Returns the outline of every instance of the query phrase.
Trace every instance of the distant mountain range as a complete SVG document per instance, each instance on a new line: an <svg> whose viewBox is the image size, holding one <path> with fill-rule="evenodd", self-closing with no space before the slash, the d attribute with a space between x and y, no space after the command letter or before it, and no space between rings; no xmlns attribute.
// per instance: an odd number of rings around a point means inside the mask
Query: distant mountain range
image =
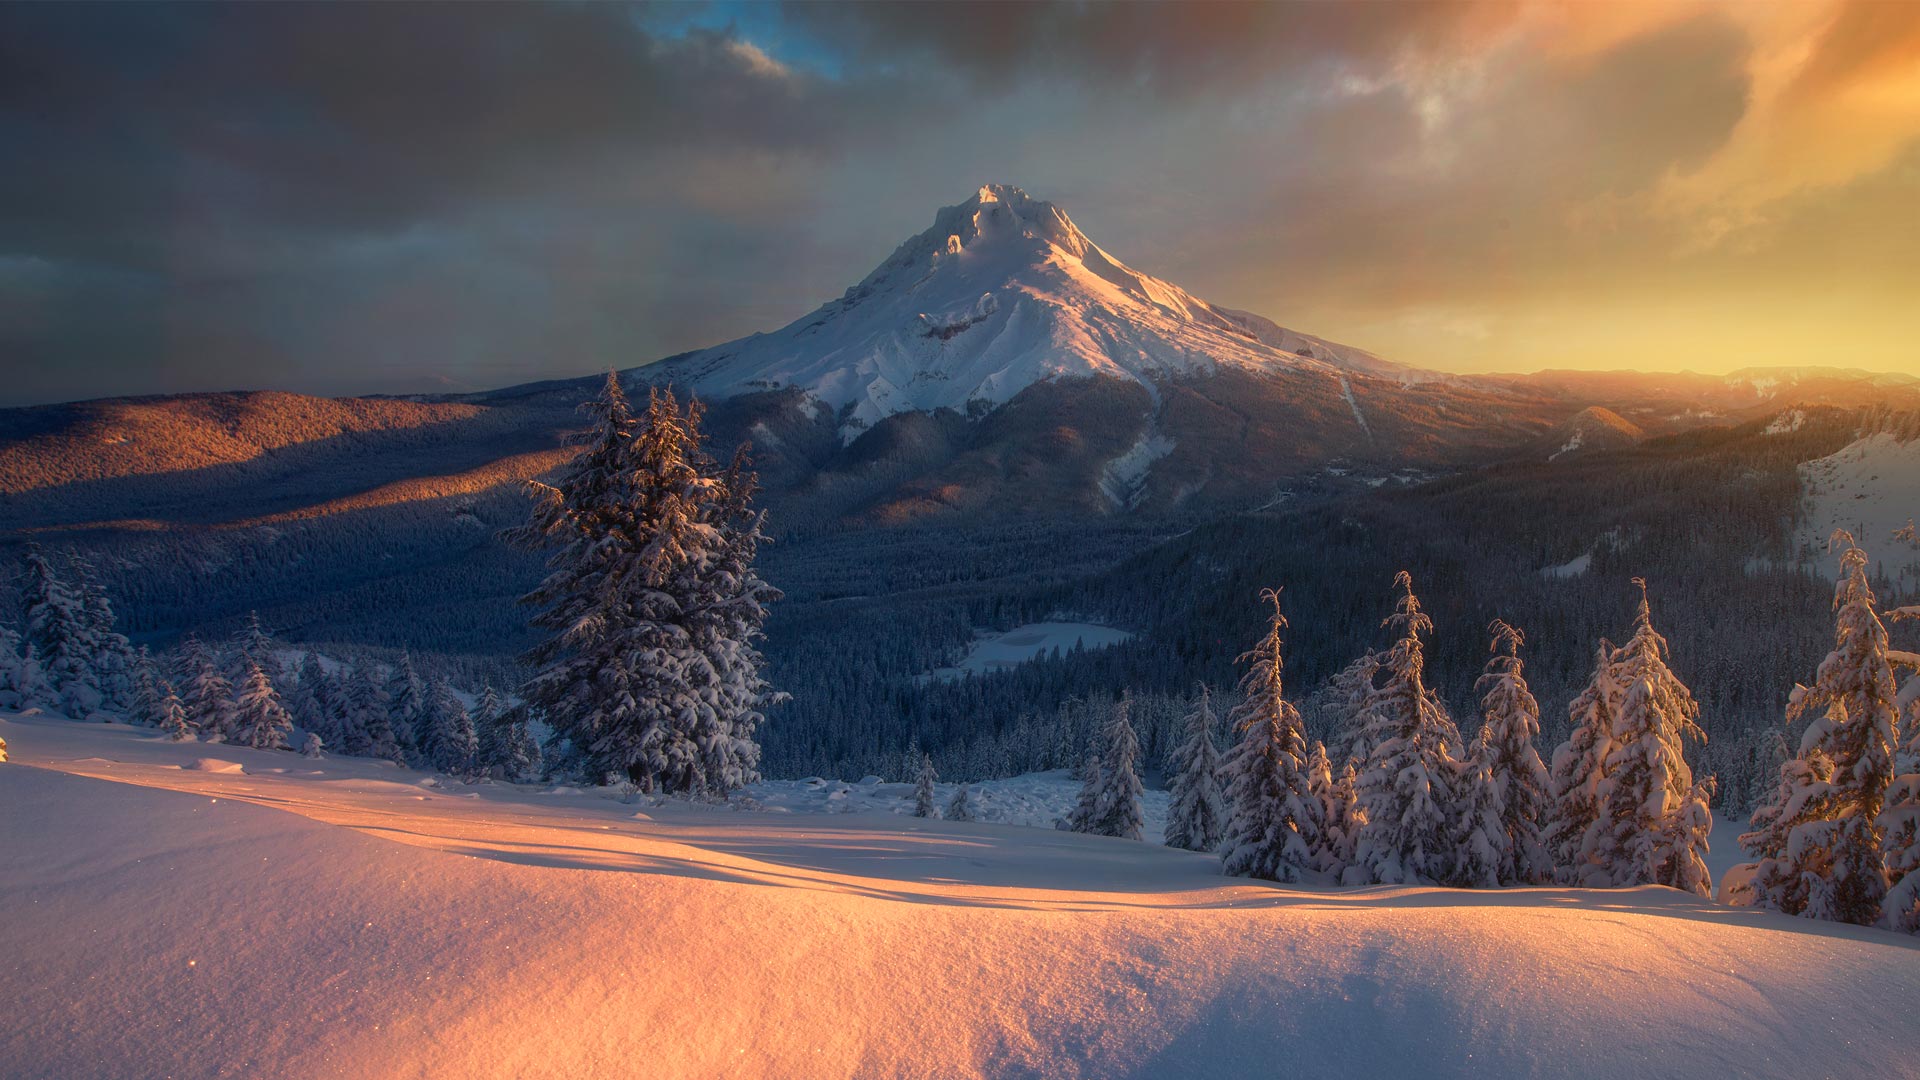
<svg viewBox="0 0 1920 1080"><path fill-rule="evenodd" d="M1087 237L1063 210L1007 185L989 185L947 209L841 297L782 328L622 372L631 387L669 386L707 401L715 443L752 442L779 523L808 527L840 523L888 525L956 517L1203 513L1262 505L1303 474L1419 477L1510 458L1616 449L1650 436L1768 415L1791 405L1920 404L1920 378L1836 368L1753 369L1726 375L1545 371L1531 375L1451 376L1407 366L1211 302L1131 268ZM551 468L565 455L562 438L596 379L548 381L472 395L327 400L280 393L198 394L0 410L0 516L6 532L84 526L148 530L295 520L396 502L467 497Z"/></svg>

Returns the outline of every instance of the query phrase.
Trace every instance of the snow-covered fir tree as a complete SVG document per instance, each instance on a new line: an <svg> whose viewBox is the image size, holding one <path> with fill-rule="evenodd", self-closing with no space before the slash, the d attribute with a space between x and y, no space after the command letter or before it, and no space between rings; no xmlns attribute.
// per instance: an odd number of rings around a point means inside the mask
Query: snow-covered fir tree
<svg viewBox="0 0 1920 1080"><path fill-rule="evenodd" d="M477 755L477 739L472 719L466 707L448 683L437 679L431 686L425 713L422 719L419 747L422 760L434 769L452 776L466 777L473 774Z"/></svg>
<svg viewBox="0 0 1920 1080"><path fill-rule="evenodd" d="M324 742L318 734L311 732L306 732L300 751L303 756L309 759L319 759L323 757Z"/></svg>
<svg viewBox="0 0 1920 1080"><path fill-rule="evenodd" d="M1359 822L1355 796L1358 772L1353 762L1346 762L1336 771L1331 768L1332 757L1321 744L1315 743L1315 750L1328 764L1325 785L1317 791L1323 808L1323 838L1321 866L1338 880L1353 863ZM1322 779L1311 754L1309 760L1310 779L1318 786Z"/></svg>
<svg viewBox="0 0 1920 1080"><path fill-rule="evenodd" d="M1733 906L1759 906L1795 915L1805 911L1808 899L1808 879L1770 873L1765 896L1756 889L1756 879L1762 865L1783 866L1790 843L1793 825L1807 814L1806 800L1816 791L1822 790L1832 777L1832 764L1817 747L1782 763L1770 793L1762 798L1749 817L1747 830L1738 837L1739 844L1757 862L1737 865L1726 875L1724 897Z"/></svg>
<svg viewBox="0 0 1920 1080"><path fill-rule="evenodd" d="M369 757L404 763L404 755L392 725L390 706L384 690L368 663L357 664L346 681L341 716L342 752L351 756Z"/></svg>
<svg viewBox="0 0 1920 1080"><path fill-rule="evenodd" d="M76 552L68 551L66 560L74 581L74 592L80 602L89 652L93 687L101 694L101 707L124 711L131 709L134 690L134 653L128 639L115 631L115 618L110 599L90 562Z"/></svg>
<svg viewBox="0 0 1920 1080"><path fill-rule="evenodd" d="M1485 772L1500 825L1495 880L1502 885L1540 884L1552 880L1554 864L1543 837L1553 812L1549 775L1534 744L1539 732L1540 709L1525 679L1519 651L1525 639L1519 630L1498 619L1491 624L1493 657L1475 687L1482 695L1483 724L1476 738L1473 757Z"/></svg>
<svg viewBox="0 0 1920 1080"><path fill-rule="evenodd" d="M52 708L57 705L58 695L46 678L35 648L31 642L24 642L18 671L19 685L23 700L26 704Z"/></svg>
<svg viewBox="0 0 1920 1080"><path fill-rule="evenodd" d="M41 675L56 705L70 718L83 719L100 706L104 697L96 684L93 662L96 643L82 597L61 578L50 559L36 544L28 544L24 556L26 572L21 588L24 617L24 638L36 655Z"/></svg>
<svg viewBox="0 0 1920 1080"><path fill-rule="evenodd" d="M1684 739L1706 740L1696 721L1699 709L1688 689L1667 666L1668 643L1652 626L1644 580L1634 579L1641 592L1633 636L1612 660L1621 692L1609 752L1598 789L1602 810L1583 847L1584 855L1618 887L1655 883L1709 896L1711 883L1704 861L1711 824L1709 810L1710 783L1696 783L1684 755Z"/></svg>
<svg viewBox="0 0 1920 1080"><path fill-rule="evenodd" d="M1896 758L1896 776L1889 788L1881 818L1884 860L1890 886L1883 903L1883 923L1890 928L1905 933L1920 933L1920 691L1912 698L1913 705L1903 717L1907 740ZM1908 685L1920 690L1920 674L1909 679Z"/></svg>
<svg viewBox="0 0 1920 1080"><path fill-rule="evenodd" d="M939 816L935 805L935 786L937 775L929 755L923 754L915 782L913 816L921 818L930 818Z"/></svg>
<svg viewBox="0 0 1920 1080"><path fill-rule="evenodd" d="M1888 633L1877 612L1867 573L1867 555L1844 530L1835 532L1834 542L1842 547L1839 579L1834 593L1835 646L1819 666L1813 685L1796 685L1788 703L1787 724L1813 717L1804 732L1796 765L1782 767L1774 798L1756 811L1740 841L1757 862L1737 868L1738 889L1729 887L1728 899L1819 919L1869 925L1879 922L1888 885L1883 812L1895 773L1894 754L1898 728L1895 673L1889 655Z"/></svg>
<svg viewBox="0 0 1920 1080"><path fill-rule="evenodd" d="M476 735L476 773L498 779L509 779L507 767L511 753L512 725L508 711L491 684L487 682L482 688L471 711L471 716Z"/></svg>
<svg viewBox="0 0 1920 1080"><path fill-rule="evenodd" d="M237 682L246 674L248 663L258 664L277 688L280 674L276 657L276 643L256 611L250 611L230 643L228 651L233 679Z"/></svg>
<svg viewBox="0 0 1920 1080"><path fill-rule="evenodd" d="M1371 750L1366 734L1366 703L1374 688L1373 681L1381 665L1382 656L1370 651L1350 663L1326 682L1309 700L1310 713L1318 718L1319 726L1324 729L1330 764L1352 762L1357 765L1365 761Z"/></svg>
<svg viewBox="0 0 1920 1080"><path fill-rule="evenodd" d="M701 714L702 726L695 729L694 740L701 749L706 789L723 794L760 779L757 734L767 706L786 699L786 694L773 691L762 674L764 660L755 643L762 637L769 604L781 599L782 593L757 575L754 565L764 533L765 514L752 508L758 481L751 468L745 444L718 478L718 495L705 505L703 516L719 540L709 564L698 567L693 583L695 602L688 609L692 639L704 651L713 672L713 708ZM688 419L697 450L698 415L690 405Z"/></svg>
<svg viewBox="0 0 1920 1080"><path fill-rule="evenodd" d="M961 822L971 822L974 818L969 786L960 784L949 801L944 815L947 820Z"/></svg>
<svg viewBox="0 0 1920 1080"><path fill-rule="evenodd" d="M1908 673L1896 694L1896 714L1900 741L1894 762L1894 780L1889 786L1881 816L1884 864L1888 874L1889 890L1883 902L1883 924L1899 932L1920 933L1920 653L1889 651L1889 660ZM1895 538L1920 548L1920 532L1911 519ZM1920 619L1920 604L1893 609L1888 614L1889 620Z"/></svg>
<svg viewBox="0 0 1920 1080"><path fill-rule="evenodd" d="M1228 724L1238 739L1223 763L1228 815L1221 851L1224 873L1287 882L1304 881L1318 870L1324 842L1323 807L1311 785L1303 722L1297 708L1284 698L1283 632L1288 624L1281 611L1278 591L1264 589L1260 598L1273 606L1267 632L1257 646L1236 660L1249 666L1240 683L1243 700L1229 715Z"/></svg>
<svg viewBox="0 0 1920 1080"><path fill-rule="evenodd" d="M1191 711L1183 722L1186 737L1171 756L1168 813L1164 839L1167 846L1205 852L1217 852L1225 832L1226 814L1221 775L1221 759L1213 740L1216 721L1208 688L1202 683Z"/></svg>
<svg viewBox="0 0 1920 1080"><path fill-rule="evenodd" d="M1499 876L1506 845L1497 790L1489 767L1477 754L1470 753L1456 762L1452 786L1456 819L1454 827L1454 854L1444 883L1455 888L1495 888L1501 884Z"/></svg>
<svg viewBox="0 0 1920 1080"><path fill-rule="evenodd" d="M426 686L414 667L409 651L403 649L399 660L390 673L385 689L390 729L402 752L402 760L408 764L425 764L420 743L424 731L427 708Z"/></svg>
<svg viewBox="0 0 1920 1080"><path fill-rule="evenodd" d="M538 779L542 770L541 748L530 731L528 711L524 708L508 708L490 684L484 687L472 712L478 739L479 773L484 776L515 783L531 782Z"/></svg>
<svg viewBox="0 0 1920 1080"><path fill-rule="evenodd" d="M32 691L30 683L37 681L37 670L31 680L27 670L28 658L22 651L24 645L18 633L10 626L0 623L0 709L16 710L25 708L31 703Z"/></svg>
<svg viewBox="0 0 1920 1080"><path fill-rule="evenodd" d="M1785 733L1779 729L1771 728L1750 734L1746 764L1747 799L1743 805L1746 816L1750 818L1772 793L1783 765L1795 755L1789 750Z"/></svg>
<svg viewBox="0 0 1920 1080"><path fill-rule="evenodd" d="M223 740L229 736L235 712L234 689L217 665L211 652L199 638L190 634L183 643L179 660L179 679L188 718L202 739Z"/></svg>
<svg viewBox="0 0 1920 1080"><path fill-rule="evenodd" d="M1587 685L1569 706L1569 739L1554 751L1548 789L1553 808L1544 839L1554 863L1556 880L1565 885L1605 887L1612 875L1593 865L1586 849L1589 835L1601 816L1602 801L1600 787L1606 762L1613 749L1614 716L1621 693L1613 661L1614 647L1604 638L1599 642L1593 672Z"/></svg>
<svg viewBox="0 0 1920 1080"><path fill-rule="evenodd" d="M505 779L517 783L530 783L538 781L544 773L543 751L540 743L532 734L528 713L523 709L516 709L510 714L512 718L509 729L508 754L504 761Z"/></svg>
<svg viewBox="0 0 1920 1080"><path fill-rule="evenodd" d="M286 749L293 726L292 719L279 700L277 692L265 670L257 660L250 660L234 703L232 716L227 729L226 741L258 749Z"/></svg>
<svg viewBox="0 0 1920 1080"><path fill-rule="evenodd" d="M1101 779L1101 756L1096 748L1085 758L1078 771L1081 781L1075 804L1066 817L1057 823L1057 827L1065 830L1084 833L1092 831L1104 785Z"/></svg>
<svg viewBox="0 0 1920 1080"><path fill-rule="evenodd" d="M1356 781L1356 809L1363 819L1356 829L1354 863L1343 876L1351 883L1433 884L1445 881L1453 871L1457 844L1455 788L1458 771L1453 753L1460 743L1457 729L1436 694L1425 685L1423 635L1431 632L1432 624L1413 591L1410 574L1402 570L1394 581L1403 592L1386 624L1400 635L1381 663L1386 682L1369 695L1365 708L1365 737L1371 749Z"/></svg>
<svg viewBox="0 0 1920 1080"><path fill-rule="evenodd" d="M171 682L163 680L159 682L159 711L160 719L157 725L161 734L173 742L187 741L194 738L194 730L189 720L186 708Z"/></svg>
<svg viewBox="0 0 1920 1080"><path fill-rule="evenodd" d="M522 692L528 703L541 707L597 777L620 775L648 791L722 795L757 778L758 747L754 740L761 709L770 700L753 643L765 614L764 605L779 595L752 571L762 520L748 505L754 487L742 457L728 470L716 471L700 446L698 403L683 411L670 393L652 391L644 420L633 416L617 377L610 373L601 395L586 407L595 421L585 449L570 462L555 485L531 484L537 500L529 523L513 535L526 546L552 548L549 575L524 601L542 607L533 624L554 633L527 656L537 670Z"/></svg>
<svg viewBox="0 0 1920 1080"><path fill-rule="evenodd" d="M159 727L162 719L159 679L156 666L147 647L143 645L133 655L131 672L132 680L132 691L128 705L128 718L131 723L144 726Z"/></svg>
<svg viewBox="0 0 1920 1080"><path fill-rule="evenodd" d="M1138 739L1131 722L1131 695L1123 691L1101 736L1102 754L1094 776L1087 781L1094 786L1091 811L1081 832L1137 840L1144 839L1143 787L1138 770L1140 750Z"/></svg>
<svg viewBox="0 0 1920 1080"><path fill-rule="evenodd" d="M308 651L302 659L292 689L285 697L288 710L301 730L318 736L324 745L336 749L341 743L339 689L316 652Z"/></svg>

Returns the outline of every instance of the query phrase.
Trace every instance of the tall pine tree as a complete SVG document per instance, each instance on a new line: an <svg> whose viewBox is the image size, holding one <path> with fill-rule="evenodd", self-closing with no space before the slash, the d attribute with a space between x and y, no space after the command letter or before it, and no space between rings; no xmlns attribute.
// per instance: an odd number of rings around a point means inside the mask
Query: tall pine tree
<svg viewBox="0 0 1920 1080"><path fill-rule="evenodd" d="M1795 686L1786 712L1787 723L1814 716L1802 737L1798 763L1781 767L1782 782L1771 801L1751 819L1756 826L1740 838L1757 863L1739 870L1747 883L1728 897L1808 917L1869 926L1879 921L1888 885L1882 814L1895 773L1896 686L1885 627L1875 608L1876 599L1867 578L1867 557L1848 532L1836 531L1833 540L1843 547L1833 605L1836 616L1834 648L1821 663L1812 686Z"/></svg>
<svg viewBox="0 0 1920 1080"><path fill-rule="evenodd" d="M1586 847L1597 867L1609 873L1612 886L1659 884L1709 896L1711 883L1704 861L1711 824L1709 784L1696 784L1684 755L1684 739L1706 740L1696 721L1699 709L1690 692L1667 665L1668 644L1652 626L1644 579L1634 579L1641 593L1633 636L1612 659L1618 685L1622 688L1611 741L1598 791L1602 804L1601 816L1590 829L1592 840Z"/></svg>
<svg viewBox="0 0 1920 1080"><path fill-rule="evenodd" d="M473 721L466 707L448 683L443 680L435 680L430 687L421 727L420 754L424 763L436 770L451 776L468 777L474 774L478 747Z"/></svg>
<svg viewBox="0 0 1920 1080"><path fill-rule="evenodd" d="M1221 777L1221 760L1213 740L1215 721L1208 688L1202 683L1193 708L1184 721L1186 738L1175 751L1169 764L1173 778L1169 786L1169 806L1164 840L1168 846L1203 852L1217 851L1224 836L1226 813Z"/></svg>
<svg viewBox="0 0 1920 1080"><path fill-rule="evenodd" d="M1143 839L1144 811L1142 804L1143 787L1138 773L1139 743L1130 718L1131 696L1123 692L1102 732L1100 755L1091 760L1075 810L1068 820L1070 828L1078 832L1137 840Z"/></svg>
<svg viewBox="0 0 1920 1080"><path fill-rule="evenodd" d="M913 816L920 818L935 818L939 816L935 806L935 784L938 777L929 755L922 753L915 786Z"/></svg>
<svg viewBox="0 0 1920 1080"><path fill-rule="evenodd" d="M1519 630L1498 619L1491 624L1493 657L1475 687L1482 695L1483 722L1475 743L1474 756L1487 775L1500 824L1499 857L1494 877L1502 885L1539 884L1551 880L1554 867L1544 839L1544 830L1551 817L1550 778L1534 744L1539 732L1539 707L1525 680L1519 650L1525 639Z"/></svg>
<svg viewBox="0 0 1920 1080"><path fill-rule="evenodd" d="M73 591L80 604L93 690L100 694L100 707L124 711L131 710L134 690L134 653L128 639L115 631L115 617L108 594L99 580L92 563L76 552L69 550L64 557L74 581Z"/></svg>
<svg viewBox="0 0 1920 1080"><path fill-rule="evenodd" d="M1240 683L1244 701L1229 714L1229 725L1239 736L1224 765L1229 812L1221 853L1224 873L1287 882L1306 881L1316 870L1324 841L1322 805L1310 782L1303 722L1296 707L1284 697L1282 635L1288 624L1280 608L1279 592L1268 588L1260 597L1273 605L1268 630L1258 645L1236 661L1249 666Z"/></svg>
<svg viewBox="0 0 1920 1080"><path fill-rule="evenodd" d="M536 670L522 695L545 712L597 778L621 774L647 791L722 795L757 778L756 726L771 695L759 675L760 659L752 644L770 601L779 595L752 571L762 520L747 506L753 489L743 456L728 470L716 471L700 447L698 405L681 410L671 393L653 391L644 420L634 418L617 377L610 373L601 395L586 407L595 421L586 446L554 485L532 484L536 499L530 522L511 535L523 545L553 549L547 578L523 600L544 609L532 621L554 635L527 655Z"/></svg>
<svg viewBox="0 0 1920 1080"><path fill-rule="evenodd" d="M401 751L401 760L410 765L427 765L421 751L421 740L425 732L427 713L427 696L425 684L418 674L408 650L403 649L398 662L390 673L385 689L390 730Z"/></svg>
<svg viewBox="0 0 1920 1080"><path fill-rule="evenodd" d="M1587 848L1590 833L1601 817L1602 801L1600 787L1606 762L1613 749L1614 716L1620 693L1613 660L1614 646L1604 638L1599 643L1590 682L1569 706L1570 737L1555 752L1548 787L1554 811L1544 838L1554 863L1556 880L1565 885L1603 887L1610 885L1612 875L1595 866Z"/></svg>
<svg viewBox="0 0 1920 1080"><path fill-rule="evenodd" d="M21 588L24 619L24 639L38 660L39 672L52 699L67 716L78 720L91 714L104 700L93 670L94 638L82 597L59 576L52 562L36 544L28 544L24 556L27 572Z"/></svg>
<svg viewBox="0 0 1920 1080"><path fill-rule="evenodd" d="M233 687L221 672L210 649L195 636L189 635L183 643L179 669L187 715L200 737L209 740L223 740L229 736L235 712Z"/></svg>
<svg viewBox="0 0 1920 1080"><path fill-rule="evenodd" d="M226 741L258 749L286 749L293 725L292 720L280 702L271 680L257 660L249 659L244 677L235 701Z"/></svg>
<svg viewBox="0 0 1920 1080"><path fill-rule="evenodd" d="M1425 684L1423 636L1433 629L1413 590L1410 574L1402 570L1394 581L1403 592L1386 624L1400 635L1381 664L1387 681L1368 696L1366 707L1366 739L1372 748L1356 782L1356 806L1365 819L1356 830L1355 863L1347 875L1356 882L1440 884L1453 872L1457 842L1455 795L1457 768L1453 754L1460 741L1457 729L1435 693Z"/></svg>

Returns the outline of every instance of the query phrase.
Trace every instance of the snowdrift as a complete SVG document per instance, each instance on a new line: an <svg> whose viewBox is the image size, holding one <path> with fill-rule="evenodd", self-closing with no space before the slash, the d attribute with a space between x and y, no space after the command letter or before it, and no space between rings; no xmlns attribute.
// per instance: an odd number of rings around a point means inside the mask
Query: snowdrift
<svg viewBox="0 0 1920 1080"><path fill-rule="evenodd" d="M1920 1076L1920 946L1904 937L1719 907L1669 890L1461 892L1399 887L1315 892L1220 878L1212 858L1141 844L1002 825L923 822L882 813L785 814L624 804L598 793L461 785L375 763L161 741L134 729L29 717L0 722L15 761L0 768L0 993L13 1005L0 1035L0 1072L19 1077L243 1076L1082 1077L1215 1076Z"/></svg>

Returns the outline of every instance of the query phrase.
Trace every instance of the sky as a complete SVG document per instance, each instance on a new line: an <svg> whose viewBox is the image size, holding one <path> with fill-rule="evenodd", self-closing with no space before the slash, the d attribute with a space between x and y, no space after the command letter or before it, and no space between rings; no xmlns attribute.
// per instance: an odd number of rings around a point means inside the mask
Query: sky
<svg viewBox="0 0 1920 1080"><path fill-rule="evenodd" d="M265 388L332 394L468 390L627 366L785 324L842 291L984 182L1010 182L1064 207L1095 241L1133 266L1214 301L1418 366L1473 372L1570 367L1716 371L1814 363L1920 373L1920 2L1526 3L946 5L0 4L0 406L126 394Z"/></svg>

